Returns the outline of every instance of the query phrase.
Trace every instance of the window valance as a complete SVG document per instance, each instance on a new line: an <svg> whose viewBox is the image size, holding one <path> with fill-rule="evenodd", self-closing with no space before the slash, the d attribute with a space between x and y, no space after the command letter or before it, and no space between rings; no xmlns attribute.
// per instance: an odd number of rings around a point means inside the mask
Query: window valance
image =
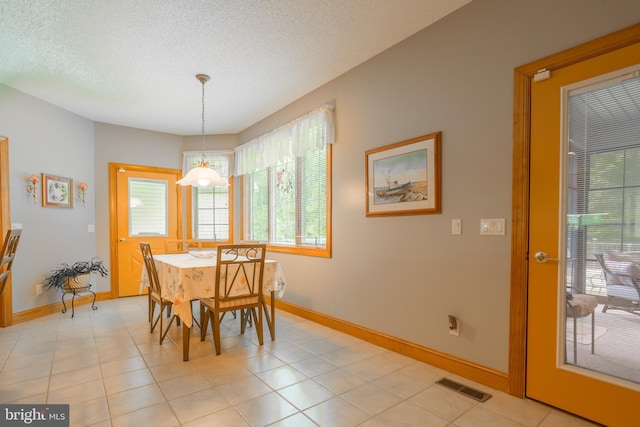
<svg viewBox="0 0 640 427"><path fill-rule="evenodd" d="M309 152L322 149L326 144L331 144L335 142L334 130L333 105L325 105L266 134L252 140L240 146L235 149L235 172L236 176L254 172L272 166L276 166L278 162L300 157Z"/></svg>
<svg viewBox="0 0 640 427"><path fill-rule="evenodd" d="M215 170L221 177L226 179L233 174L234 166L234 151L230 150L212 150L208 151L204 151L205 161L209 162L209 166ZM187 151L183 153L183 176L187 174L189 170L196 166L201 159L203 154L203 151Z"/></svg>

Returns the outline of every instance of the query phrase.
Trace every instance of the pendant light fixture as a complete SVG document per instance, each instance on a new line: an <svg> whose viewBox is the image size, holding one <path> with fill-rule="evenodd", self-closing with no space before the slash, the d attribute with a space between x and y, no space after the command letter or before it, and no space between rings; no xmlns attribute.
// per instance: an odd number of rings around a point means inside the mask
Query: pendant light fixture
<svg viewBox="0 0 640 427"><path fill-rule="evenodd" d="M228 187L228 181L224 179L213 169L209 167L209 163L205 160L204 145L205 111L205 83L209 81L210 77L205 74L197 74L196 77L202 84L202 156L196 167L192 168L187 174L187 175L177 182L179 184L183 186L211 187L213 186L224 187Z"/></svg>

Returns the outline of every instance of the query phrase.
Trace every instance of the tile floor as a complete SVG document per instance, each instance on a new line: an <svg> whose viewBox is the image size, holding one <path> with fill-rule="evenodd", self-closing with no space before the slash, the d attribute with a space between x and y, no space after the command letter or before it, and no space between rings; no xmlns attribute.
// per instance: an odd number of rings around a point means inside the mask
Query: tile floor
<svg viewBox="0 0 640 427"><path fill-rule="evenodd" d="M88 306L77 307L74 319L69 313L52 315L0 330L0 403L70 404L70 426L189 426L280 426L284 427L327 426L450 426L465 427L496 426L535 426L546 427L594 426L588 422L532 401L518 399L425 364L283 312L277 312L277 334L275 342L267 338L263 347L258 346L254 329L239 335L239 321L229 316L224 320L222 354L216 357L210 333L204 343L192 335L190 361L182 362L181 327L173 326L162 347L158 343L158 332L149 335L147 320L147 300L145 296L98 302L98 310L92 312ZM433 383L444 376L492 394L492 398L483 404Z"/></svg>

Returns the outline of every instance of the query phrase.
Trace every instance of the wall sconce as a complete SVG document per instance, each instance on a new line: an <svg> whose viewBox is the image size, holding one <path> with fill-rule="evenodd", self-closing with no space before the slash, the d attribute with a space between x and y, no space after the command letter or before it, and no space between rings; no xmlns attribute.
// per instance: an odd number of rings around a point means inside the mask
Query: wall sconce
<svg viewBox="0 0 640 427"><path fill-rule="evenodd" d="M86 207L86 191L88 187L87 183L83 182L81 182L78 186L79 190L78 197L82 202L84 207L85 205Z"/></svg>
<svg viewBox="0 0 640 427"><path fill-rule="evenodd" d="M28 184L26 187L28 193L32 194L34 205L36 204L37 192L37 185L40 181L40 177L36 174L32 174L28 179L28 180L32 184Z"/></svg>

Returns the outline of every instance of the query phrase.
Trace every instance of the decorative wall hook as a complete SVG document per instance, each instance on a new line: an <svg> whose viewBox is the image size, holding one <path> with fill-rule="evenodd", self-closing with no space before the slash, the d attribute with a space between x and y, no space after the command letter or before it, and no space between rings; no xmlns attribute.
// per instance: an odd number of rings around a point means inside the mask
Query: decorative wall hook
<svg viewBox="0 0 640 427"><path fill-rule="evenodd" d="M37 194L37 185L40 181L39 175L35 174L31 174L31 176L27 180L31 182L26 187L28 193L32 194L34 204L36 204Z"/></svg>
<svg viewBox="0 0 640 427"><path fill-rule="evenodd" d="M79 190L78 197L82 202L84 207L85 205L86 207L86 191L88 187L87 183L83 182L81 182L78 186Z"/></svg>

